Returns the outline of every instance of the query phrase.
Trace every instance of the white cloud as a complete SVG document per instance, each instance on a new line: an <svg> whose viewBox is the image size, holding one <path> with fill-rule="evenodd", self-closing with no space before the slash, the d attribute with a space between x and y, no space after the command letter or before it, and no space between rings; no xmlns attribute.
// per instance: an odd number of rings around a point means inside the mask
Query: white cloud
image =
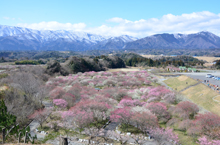
<svg viewBox="0 0 220 145"><path fill-rule="evenodd" d="M195 12L188 14L177 15L169 14L165 15L160 18L142 19L136 21L132 21L122 18L116 17L106 20L107 24L96 27L86 27L86 24L82 23L75 24L65 23L66 24L55 22L45 22L30 24L18 24L21 26L30 28L35 29L41 29L45 30L47 29L52 30L56 30L61 29L68 30L83 31L103 35L117 36L122 35L130 35L138 37L143 37L159 33L195 33L201 31L209 31L215 34L220 35L220 14L215 14L208 11L204 11L202 12ZM115 23L117 24L111 27L111 23Z"/></svg>
<svg viewBox="0 0 220 145"><path fill-rule="evenodd" d="M23 23L19 23L18 26L23 27L34 29L41 30L69 30L82 31L86 26L86 24L82 23L73 24L69 23L61 23L54 21L50 21L52 22L44 22L29 24Z"/></svg>
<svg viewBox="0 0 220 145"><path fill-rule="evenodd" d="M107 22L121 23L126 23L131 22L127 20L122 18L116 17L113 18L107 20Z"/></svg>
<svg viewBox="0 0 220 145"><path fill-rule="evenodd" d="M15 18L5 17L3 17L3 19L10 20L15 20Z"/></svg>
<svg viewBox="0 0 220 145"><path fill-rule="evenodd" d="M16 20L16 18L4 17L3 18L3 19L8 20ZM20 20L20 18L17 19Z"/></svg>
<svg viewBox="0 0 220 145"><path fill-rule="evenodd" d="M11 18L7 17L3 17L3 19L9 20Z"/></svg>

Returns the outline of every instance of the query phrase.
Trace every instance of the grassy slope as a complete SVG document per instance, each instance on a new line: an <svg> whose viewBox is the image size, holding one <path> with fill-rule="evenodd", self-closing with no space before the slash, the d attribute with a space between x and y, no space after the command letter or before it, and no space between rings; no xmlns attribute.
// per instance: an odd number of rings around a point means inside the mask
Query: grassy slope
<svg viewBox="0 0 220 145"><path fill-rule="evenodd" d="M164 81L167 85L175 90L176 87L177 90L175 91L180 91L187 87L191 85L193 85L197 83L198 82L186 76L180 76L178 77L170 78ZM187 82L188 84L185 83Z"/></svg>
<svg viewBox="0 0 220 145"><path fill-rule="evenodd" d="M215 98L215 100L220 101L220 94L219 96Z"/></svg>
<svg viewBox="0 0 220 145"><path fill-rule="evenodd" d="M220 94L218 94L218 93L208 87L203 84L199 84L199 85L192 87L182 92L187 98L191 100L195 103L207 110L212 112L220 116L220 111L219 113L220 108L220 104L217 102L213 101L213 99L212 98Z"/></svg>
<svg viewBox="0 0 220 145"><path fill-rule="evenodd" d="M218 110L220 109L220 105L212 100L213 97L218 95L219 94L206 86L202 84L200 84L186 90L182 92L186 97L205 109L217 114L220 115L220 113ZM181 76L179 77L171 78L167 80L164 81L167 85L174 89L177 88L177 91L179 91L189 86L197 83L198 82L186 76ZM174 132L178 134L181 144L196 145L198 145L197 144L193 138L189 136L185 135L185 133L181 131L177 130L174 130ZM185 84L186 80L188 83L188 85ZM217 97L216 99L218 99ZM204 95L201 95L202 94Z"/></svg>

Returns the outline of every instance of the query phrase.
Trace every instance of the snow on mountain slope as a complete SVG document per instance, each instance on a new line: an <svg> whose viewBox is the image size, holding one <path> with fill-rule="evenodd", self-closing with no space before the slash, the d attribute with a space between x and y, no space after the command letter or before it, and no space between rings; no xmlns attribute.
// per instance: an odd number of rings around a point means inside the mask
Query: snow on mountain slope
<svg viewBox="0 0 220 145"><path fill-rule="evenodd" d="M50 41L54 41L61 38L66 39L70 41L83 41L89 43L96 43L105 40L106 38L99 35L91 34L84 32L68 31L62 30L54 31L46 30L38 31L40 30L35 30L19 27L8 26L0 25L0 37L4 37L11 36L18 37L19 40L23 40L27 39L36 40L41 42Z"/></svg>
<svg viewBox="0 0 220 145"><path fill-rule="evenodd" d="M111 48L114 47L117 49L123 47L125 43L130 42L131 42L138 39L137 38L126 35L121 36L117 37L103 36L88 33L84 32L71 31L61 30L54 31L48 30L41 30L43 31L29 29L27 28L8 26L0 25L0 43L1 49L6 50L4 49L10 48L10 50L12 50L17 49L17 45L19 50L25 49L26 50L30 49L30 50L34 48L36 50L60 50L64 49L66 50L81 51L93 49L93 48L98 49L101 47L109 49L113 49ZM107 48L103 46L108 45ZM94 46L100 46L98 47L92 47Z"/></svg>

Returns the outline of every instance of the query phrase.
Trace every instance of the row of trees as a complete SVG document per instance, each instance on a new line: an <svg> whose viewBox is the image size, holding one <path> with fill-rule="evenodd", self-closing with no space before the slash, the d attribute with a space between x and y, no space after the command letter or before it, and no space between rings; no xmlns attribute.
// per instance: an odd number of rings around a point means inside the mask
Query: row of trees
<svg viewBox="0 0 220 145"><path fill-rule="evenodd" d="M171 65L178 66L182 66L189 65L187 66L203 65L205 62L199 60L190 56L184 56L166 57L150 58L146 58L139 55L138 54L128 53L129 54L124 54L120 56L125 62L127 66L136 66L140 65L145 66L143 65L152 66L166 66Z"/></svg>
<svg viewBox="0 0 220 145"><path fill-rule="evenodd" d="M18 65L28 65L26 64L34 65L45 64L45 62L41 60L35 61L37 60L23 60L19 61L15 61L15 64Z"/></svg>

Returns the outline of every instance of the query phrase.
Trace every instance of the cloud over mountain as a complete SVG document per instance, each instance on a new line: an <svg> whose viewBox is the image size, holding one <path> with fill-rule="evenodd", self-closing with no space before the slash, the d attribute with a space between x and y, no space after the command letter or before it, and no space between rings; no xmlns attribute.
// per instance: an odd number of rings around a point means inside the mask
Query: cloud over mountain
<svg viewBox="0 0 220 145"><path fill-rule="evenodd" d="M186 34L199 32L200 31L208 31L213 32L218 35L220 35L220 14L216 14L208 11L203 11L201 12L195 12L188 14L176 15L170 14L164 15L160 18L142 19L136 21L132 21L122 18L116 17L106 20L105 24L95 27L89 27L84 23L78 23L74 24L68 23L61 23L54 21L48 22L44 22L29 24L21 23L17 25L19 26L33 29L42 30L68 30L81 31L101 35L115 36L126 35L134 36L139 38L159 33L186 33Z"/></svg>

